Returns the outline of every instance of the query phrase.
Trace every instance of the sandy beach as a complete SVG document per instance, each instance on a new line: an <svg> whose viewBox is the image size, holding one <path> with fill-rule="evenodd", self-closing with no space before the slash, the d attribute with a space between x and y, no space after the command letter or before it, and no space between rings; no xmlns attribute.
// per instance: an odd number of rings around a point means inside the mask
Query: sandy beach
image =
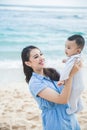
<svg viewBox="0 0 87 130"><path fill-rule="evenodd" d="M3 88L1 86L0 91L0 130L41 130L41 125L40 112L38 108L36 103L29 92L28 87L26 83L18 83L16 84L11 84L7 87Z"/></svg>
<svg viewBox="0 0 87 130"><path fill-rule="evenodd" d="M7 87L3 88L1 86L0 95L0 130L41 130L42 128L41 123L41 119L40 117L41 111L39 110L37 105L29 91L28 88L27 84L23 82L24 83L11 84ZM85 90L82 95L82 96L84 103L84 110L78 114L77 113L78 119L79 121L81 126L81 130L87 130L87 90Z"/></svg>

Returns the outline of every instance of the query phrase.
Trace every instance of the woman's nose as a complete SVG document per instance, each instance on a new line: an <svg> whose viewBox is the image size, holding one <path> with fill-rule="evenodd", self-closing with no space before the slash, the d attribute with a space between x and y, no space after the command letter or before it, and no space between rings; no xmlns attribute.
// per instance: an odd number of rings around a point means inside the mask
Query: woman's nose
<svg viewBox="0 0 87 130"><path fill-rule="evenodd" d="M40 60L46 59L44 57L44 56L40 56Z"/></svg>

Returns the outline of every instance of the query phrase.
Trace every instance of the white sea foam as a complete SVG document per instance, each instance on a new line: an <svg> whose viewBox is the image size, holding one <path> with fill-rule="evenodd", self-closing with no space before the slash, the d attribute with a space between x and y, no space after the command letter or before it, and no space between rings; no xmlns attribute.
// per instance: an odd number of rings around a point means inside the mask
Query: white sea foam
<svg viewBox="0 0 87 130"><path fill-rule="evenodd" d="M5 61L0 61L0 69L18 69L22 68L22 64L21 60L3 60ZM64 63L62 63L62 59L63 59L61 56L59 60L59 58L57 59L58 58L54 59L48 59L50 58L46 59L46 66L49 67L53 67L57 69L59 69L60 67L60 69L64 67ZM83 60L83 66L86 67L87 67L87 61L85 60Z"/></svg>
<svg viewBox="0 0 87 130"><path fill-rule="evenodd" d="M0 10L13 10L26 11L38 11L51 12L57 12L55 11L62 12L68 12L66 11L73 12L71 11L76 12L78 9L80 12L81 8L79 7L60 7L54 6L56 7L52 6L25 6L21 5L23 6L15 5L10 5L4 6L6 5L1 5L0 8ZM82 8L84 13L85 13L85 11L86 7ZM81 12L82 12L82 11L81 10Z"/></svg>
<svg viewBox="0 0 87 130"><path fill-rule="evenodd" d="M9 69L20 68L22 65L21 61L17 60L3 60L5 61L0 61L0 69Z"/></svg>

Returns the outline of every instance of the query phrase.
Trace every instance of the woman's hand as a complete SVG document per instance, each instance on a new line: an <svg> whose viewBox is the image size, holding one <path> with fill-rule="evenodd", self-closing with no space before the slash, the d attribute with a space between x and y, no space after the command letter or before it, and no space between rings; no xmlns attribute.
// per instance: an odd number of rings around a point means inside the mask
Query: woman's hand
<svg viewBox="0 0 87 130"><path fill-rule="evenodd" d="M82 61L76 61L70 73L69 77L72 77L81 69L82 65Z"/></svg>

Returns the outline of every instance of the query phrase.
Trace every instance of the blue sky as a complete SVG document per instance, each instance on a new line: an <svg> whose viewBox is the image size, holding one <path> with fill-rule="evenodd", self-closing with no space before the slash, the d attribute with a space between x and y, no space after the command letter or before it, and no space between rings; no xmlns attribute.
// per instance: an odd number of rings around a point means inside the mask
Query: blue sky
<svg viewBox="0 0 87 130"><path fill-rule="evenodd" d="M47 5L52 6L76 6L80 7L78 6L87 7L87 0L0 0L0 4L11 4L15 5L13 4L24 5L46 5L49 6Z"/></svg>

